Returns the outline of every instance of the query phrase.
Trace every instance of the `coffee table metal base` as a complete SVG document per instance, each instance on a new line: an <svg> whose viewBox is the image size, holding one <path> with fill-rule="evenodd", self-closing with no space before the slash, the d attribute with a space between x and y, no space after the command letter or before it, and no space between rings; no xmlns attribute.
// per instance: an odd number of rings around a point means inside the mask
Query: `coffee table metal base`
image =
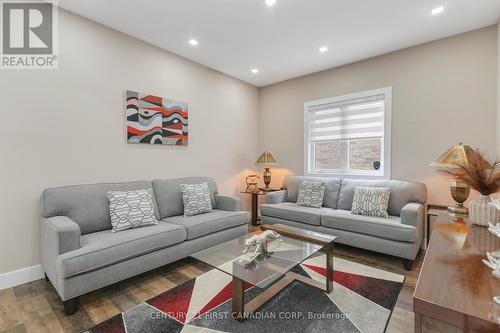
<svg viewBox="0 0 500 333"><path fill-rule="evenodd" d="M249 317L254 312L281 291L293 282L297 281L325 292L330 293L333 289L333 244L328 244L324 249L326 253L326 284L324 284L315 280L293 272L288 272L279 280L249 302L245 304L245 299L244 294L245 290L244 285L244 281L234 276L232 282L232 314L233 318L242 321Z"/></svg>

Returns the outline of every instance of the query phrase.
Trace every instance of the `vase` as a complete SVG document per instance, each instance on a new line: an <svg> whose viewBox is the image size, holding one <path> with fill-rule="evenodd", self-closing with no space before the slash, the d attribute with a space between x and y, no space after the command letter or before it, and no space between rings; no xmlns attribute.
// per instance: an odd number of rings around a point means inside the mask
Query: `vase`
<svg viewBox="0 0 500 333"><path fill-rule="evenodd" d="M471 201L469 205L469 217L470 221L477 225L484 226L488 226L489 221L494 224L499 221L500 215L499 211L491 205L492 200L489 195L480 195L480 197Z"/></svg>

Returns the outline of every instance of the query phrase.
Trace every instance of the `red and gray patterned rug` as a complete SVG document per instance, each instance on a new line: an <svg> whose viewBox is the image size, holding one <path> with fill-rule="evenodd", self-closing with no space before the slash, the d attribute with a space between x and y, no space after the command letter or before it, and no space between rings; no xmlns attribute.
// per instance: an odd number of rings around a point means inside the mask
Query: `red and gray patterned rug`
<svg viewBox="0 0 500 333"><path fill-rule="evenodd" d="M334 262L334 290L329 294L296 282L288 286L245 321L240 322L231 318L231 277L216 269L207 272L126 311L90 329L91 332L124 333L154 332L185 333L218 332L346 332L380 333L384 332L404 281L404 276L335 257ZM293 270L319 281L325 281L325 259L323 255L307 260ZM245 296L247 302L264 290L247 285Z"/></svg>

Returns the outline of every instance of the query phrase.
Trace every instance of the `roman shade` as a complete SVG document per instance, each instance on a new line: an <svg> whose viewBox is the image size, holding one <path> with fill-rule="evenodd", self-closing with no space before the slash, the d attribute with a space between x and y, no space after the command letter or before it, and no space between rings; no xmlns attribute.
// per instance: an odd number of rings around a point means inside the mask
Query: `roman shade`
<svg viewBox="0 0 500 333"><path fill-rule="evenodd" d="M384 120L385 98L383 94L362 98L343 101L316 105L307 107L310 114L310 123L309 134L311 142L329 140L333 140L384 137Z"/></svg>

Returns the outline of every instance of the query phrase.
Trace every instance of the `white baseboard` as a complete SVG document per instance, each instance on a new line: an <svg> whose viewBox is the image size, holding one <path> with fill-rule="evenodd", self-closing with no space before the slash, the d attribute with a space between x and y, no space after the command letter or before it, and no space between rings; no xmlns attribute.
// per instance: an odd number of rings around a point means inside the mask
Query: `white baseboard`
<svg viewBox="0 0 500 333"><path fill-rule="evenodd" d="M28 267L14 271L9 272L0 274L0 290L12 287L33 281L40 279L44 277L44 273L42 269L41 265L36 265L34 266Z"/></svg>

